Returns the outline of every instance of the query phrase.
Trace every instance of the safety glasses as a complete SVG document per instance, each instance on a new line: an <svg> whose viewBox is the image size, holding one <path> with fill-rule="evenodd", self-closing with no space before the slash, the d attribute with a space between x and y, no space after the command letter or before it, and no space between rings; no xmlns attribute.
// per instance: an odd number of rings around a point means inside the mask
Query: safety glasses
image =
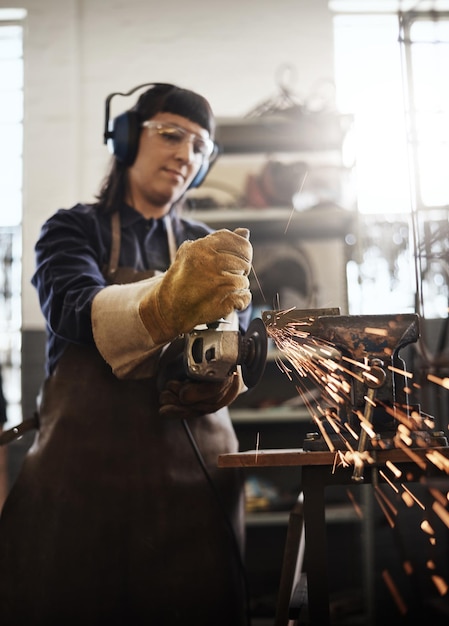
<svg viewBox="0 0 449 626"><path fill-rule="evenodd" d="M150 120L148 120L142 123L142 127L146 128L151 134L156 136L167 146L174 148L181 145L186 142L192 143L193 153L198 160L210 159L216 150L216 145L212 139L202 137L196 133L192 133L181 127L175 124Z"/></svg>

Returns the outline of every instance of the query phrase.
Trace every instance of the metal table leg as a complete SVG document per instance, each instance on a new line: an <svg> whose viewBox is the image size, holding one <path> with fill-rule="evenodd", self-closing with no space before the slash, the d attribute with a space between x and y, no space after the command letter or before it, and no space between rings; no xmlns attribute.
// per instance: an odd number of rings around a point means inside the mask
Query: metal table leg
<svg viewBox="0 0 449 626"><path fill-rule="evenodd" d="M305 568L307 576L308 598L308 609L311 626L330 626L329 593L326 528L325 519L325 507L324 494L326 482L325 478L329 473L329 467L305 466L302 469L302 486L304 498L304 509L303 507L305 538Z"/></svg>

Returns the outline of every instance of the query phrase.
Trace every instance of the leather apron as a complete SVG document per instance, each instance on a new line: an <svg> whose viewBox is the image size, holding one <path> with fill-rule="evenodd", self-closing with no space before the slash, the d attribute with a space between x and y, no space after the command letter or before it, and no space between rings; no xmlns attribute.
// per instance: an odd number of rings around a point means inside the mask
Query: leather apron
<svg viewBox="0 0 449 626"><path fill-rule="evenodd" d="M39 430L7 499L0 520L0 625L5 626L31 625L36 626L141 626L238 626L244 623L244 587L233 541L222 510L198 462L181 421L159 417L157 379L118 380L94 346L70 344L53 373L44 383L39 412ZM226 409L188 422L242 548L243 542L243 501L242 476L238 471L217 469L217 455L237 450L237 440ZM113 257L118 259L116 238L108 271L109 281L117 283L145 278L130 268L116 268Z"/></svg>

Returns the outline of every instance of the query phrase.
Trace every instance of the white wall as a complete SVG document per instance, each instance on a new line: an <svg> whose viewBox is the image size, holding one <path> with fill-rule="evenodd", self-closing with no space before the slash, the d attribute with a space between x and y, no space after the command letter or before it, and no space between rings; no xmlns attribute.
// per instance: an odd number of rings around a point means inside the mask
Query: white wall
<svg viewBox="0 0 449 626"><path fill-rule="evenodd" d="M260 103L277 94L276 71L283 64L292 64L297 71L296 94L306 100L321 82L333 79L332 23L326 0L163 0L0 0L0 7L25 7L28 12L25 27L24 211L23 296L23 326L26 330L43 328L43 321L30 280L34 265L33 247L43 221L58 208L93 199L106 169L109 156L102 142L105 97L112 91L127 91L137 84L154 81L173 82L200 92L209 99L217 116L242 116ZM132 99L114 103L113 115L134 103Z"/></svg>

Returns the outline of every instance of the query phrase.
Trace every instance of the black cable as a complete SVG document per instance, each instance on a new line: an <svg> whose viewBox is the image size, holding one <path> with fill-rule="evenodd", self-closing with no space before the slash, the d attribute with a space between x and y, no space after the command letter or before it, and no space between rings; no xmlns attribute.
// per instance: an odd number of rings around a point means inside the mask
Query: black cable
<svg viewBox="0 0 449 626"><path fill-rule="evenodd" d="M222 500L221 495L218 490L211 477L208 470L200 450L187 422L185 418L181 421L193 450L201 468L213 492L217 502L221 510L233 544L244 585L246 605L246 614L247 626L251 626L250 599L249 586L245 566L235 532Z"/></svg>

